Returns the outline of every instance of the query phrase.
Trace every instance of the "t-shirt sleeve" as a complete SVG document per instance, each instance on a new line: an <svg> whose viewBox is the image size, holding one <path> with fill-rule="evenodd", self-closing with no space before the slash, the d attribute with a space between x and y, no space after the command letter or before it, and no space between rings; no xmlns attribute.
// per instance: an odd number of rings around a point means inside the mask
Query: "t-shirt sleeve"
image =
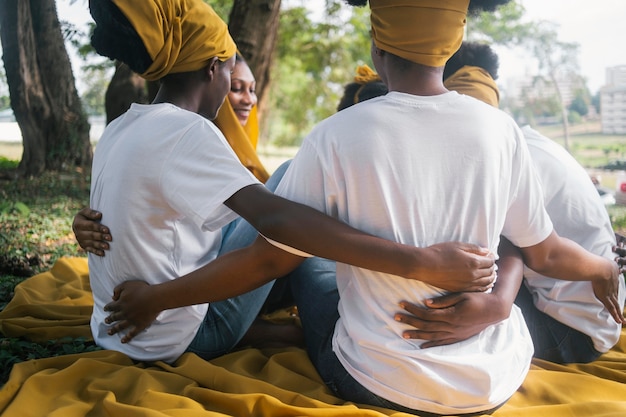
<svg viewBox="0 0 626 417"><path fill-rule="evenodd" d="M203 120L192 124L172 149L164 162L160 181L164 195L170 205L178 212L189 217L196 224L204 230L214 231L237 218L237 214L223 204L229 198L238 191L247 186L260 183L239 161L220 131L208 121Z"/></svg>
<svg viewBox="0 0 626 417"><path fill-rule="evenodd" d="M544 205L543 192L541 184L531 159L527 145L519 128L515 128L514 132L517 140L511 178L511 191L508 210L502 234L514 244L519 247L527 247L540 243L548 237L553 229L553 225Z"/></svg>

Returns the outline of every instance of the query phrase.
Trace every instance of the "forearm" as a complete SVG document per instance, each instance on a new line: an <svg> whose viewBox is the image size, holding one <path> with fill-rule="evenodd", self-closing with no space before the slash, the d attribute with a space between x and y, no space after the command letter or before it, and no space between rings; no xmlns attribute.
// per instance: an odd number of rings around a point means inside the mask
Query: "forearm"
<svg viewBox="0 0 626 417"><path fill-rule="evenodd" d="M560 237L554 232L545 241L537 245L521 249L527 266L537 272L553 278L571 281L589 281L606 279L612 276L614 267L613 262L607 259L589 252L576 243L568 239Z"/></svg>
<svg viewBox="0 0 626 417"><path fill-rule="evenodd" d="M155 304L160 306L162 310L203 303L220 301L246 293L272 280L285 275L293 270L302 262L303 258L289 254L271 245L262 238L258 238L251 246L230 252L220 257L201 268L179 278L150 287L155 299Z"/></svg>
<svg viewBox="0 0 626 417"><path fill-rule="evenodd" d="M514 303L523 280L524 265L521 251L505 238L501 236L501 241L498 249L499 259L497 262L498 266L498 278L492 291L499 299L500 313L504 319L509 316L512 307Z"/></svg>
<svg viewBox="0 0 626 417"><path fill-rule="evenodd" d="M275 196L268 192L267 194L255 195L255 207L246 207L228 200L226 204L245 218L264 236L310 254L372 270L407 277L416 277L416 266L428 268L430 262L424 254L425 250L419 249L380 238L367 234L328 216L310 207Z"/></svg>

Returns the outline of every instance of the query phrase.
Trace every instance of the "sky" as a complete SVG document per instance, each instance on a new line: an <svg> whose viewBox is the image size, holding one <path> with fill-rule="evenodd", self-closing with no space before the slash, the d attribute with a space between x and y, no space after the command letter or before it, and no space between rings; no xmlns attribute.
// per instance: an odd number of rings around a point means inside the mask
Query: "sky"
<svg viewBox="0 0 626 417"><path fill-rule="evenodd" d="M560 41L578 43L580 47L579 62L582 74L587 80L591 93L596 93L605 83L606 68L626 64L626 54L623 46L626 41L626 0L515 0L523 5L529 20L544 20L556 23ZM497 49L500 56L500 80L523 77L532 75L534 68L529 59L524 59L523 53ZM60 19L69 21L81 27L91 20L88 10L87 0L57 0L57 6ZM307 0L305 3L314 9L324 8L325 0ZM74 58L76 72L79 64Z"/></svg>

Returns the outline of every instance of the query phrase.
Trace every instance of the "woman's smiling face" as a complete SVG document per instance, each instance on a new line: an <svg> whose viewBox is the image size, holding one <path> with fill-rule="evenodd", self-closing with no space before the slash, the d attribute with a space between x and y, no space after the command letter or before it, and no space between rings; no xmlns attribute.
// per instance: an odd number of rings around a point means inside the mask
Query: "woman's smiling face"
<svg viewBox="0 0 626 417"><path fill-rule="evenodd" d="M252 108L257 102L257 97L255 91L256 81L248 65L244 62L237 60L231 76L231 87L228 95L228 99L234 111L237 118L243 127L246 125Z"/></svg>

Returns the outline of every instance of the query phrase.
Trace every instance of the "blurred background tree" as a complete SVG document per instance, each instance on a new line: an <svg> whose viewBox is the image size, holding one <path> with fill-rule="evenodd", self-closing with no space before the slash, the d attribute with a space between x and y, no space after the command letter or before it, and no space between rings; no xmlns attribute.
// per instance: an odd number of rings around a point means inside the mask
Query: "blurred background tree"
<svg viewBox="0 0 626 417"><path fill-rule="evenodd" d="M344 86L352 80L357 66L363 64L372 65L370 56L369 13L367 8L351 7L341 0L326 0L323 12L314 13L305 0L206 0L229 25L229 29L256 77L262 130L260 143L282 146L297 146L316 123L334 113ZM578 46L559 41L555 27L546 22L527 21L523 6L515 0L493 12L468 17L467 39L490 43L496 48L520 48L537 66L537 72L512 99L504 88L501 107L513 115L520 123L534 123L541 120L556 120L562 123L567 139L567 123L584 117L598 106L598 98L590 95L584 81L578 74ZM124 112L132 102L150 102L155 90L155 84L147 84L125 67L95 54L89 44L90 26L82 32L67 22L60 21L64 42L84 59L77 78L81 84L81 96L83 112L91 116L107 113L107 122ZM576 80L575 96L566 102L560 93L560 82ZM65 49L56 48L54 54L47 54L52 60L48 67L63 68ZM36 0L20 1L0 0L0 7L30 4ZM81 148L68 133L63 133L67 148ZM9 39L8 28L16 26L4 23L3 44ZM59 164L39 164L39 169L56 169ZM29 113L36 119L42 113L33 106ZM50 113L59 114L62 107L51 106ZM41 0L38 4L54 5L54 0ZM56 15L55 7L47 7L46 13ZM76 150L62 148L70 157ZM86 6L87 0L69 0ZM36 56L36 50L28 50L27 55ZM0 90L0 106L5 102ZM14 81L8 77L9 90ZM5 69L12 64L5 59Z"/></svg>

